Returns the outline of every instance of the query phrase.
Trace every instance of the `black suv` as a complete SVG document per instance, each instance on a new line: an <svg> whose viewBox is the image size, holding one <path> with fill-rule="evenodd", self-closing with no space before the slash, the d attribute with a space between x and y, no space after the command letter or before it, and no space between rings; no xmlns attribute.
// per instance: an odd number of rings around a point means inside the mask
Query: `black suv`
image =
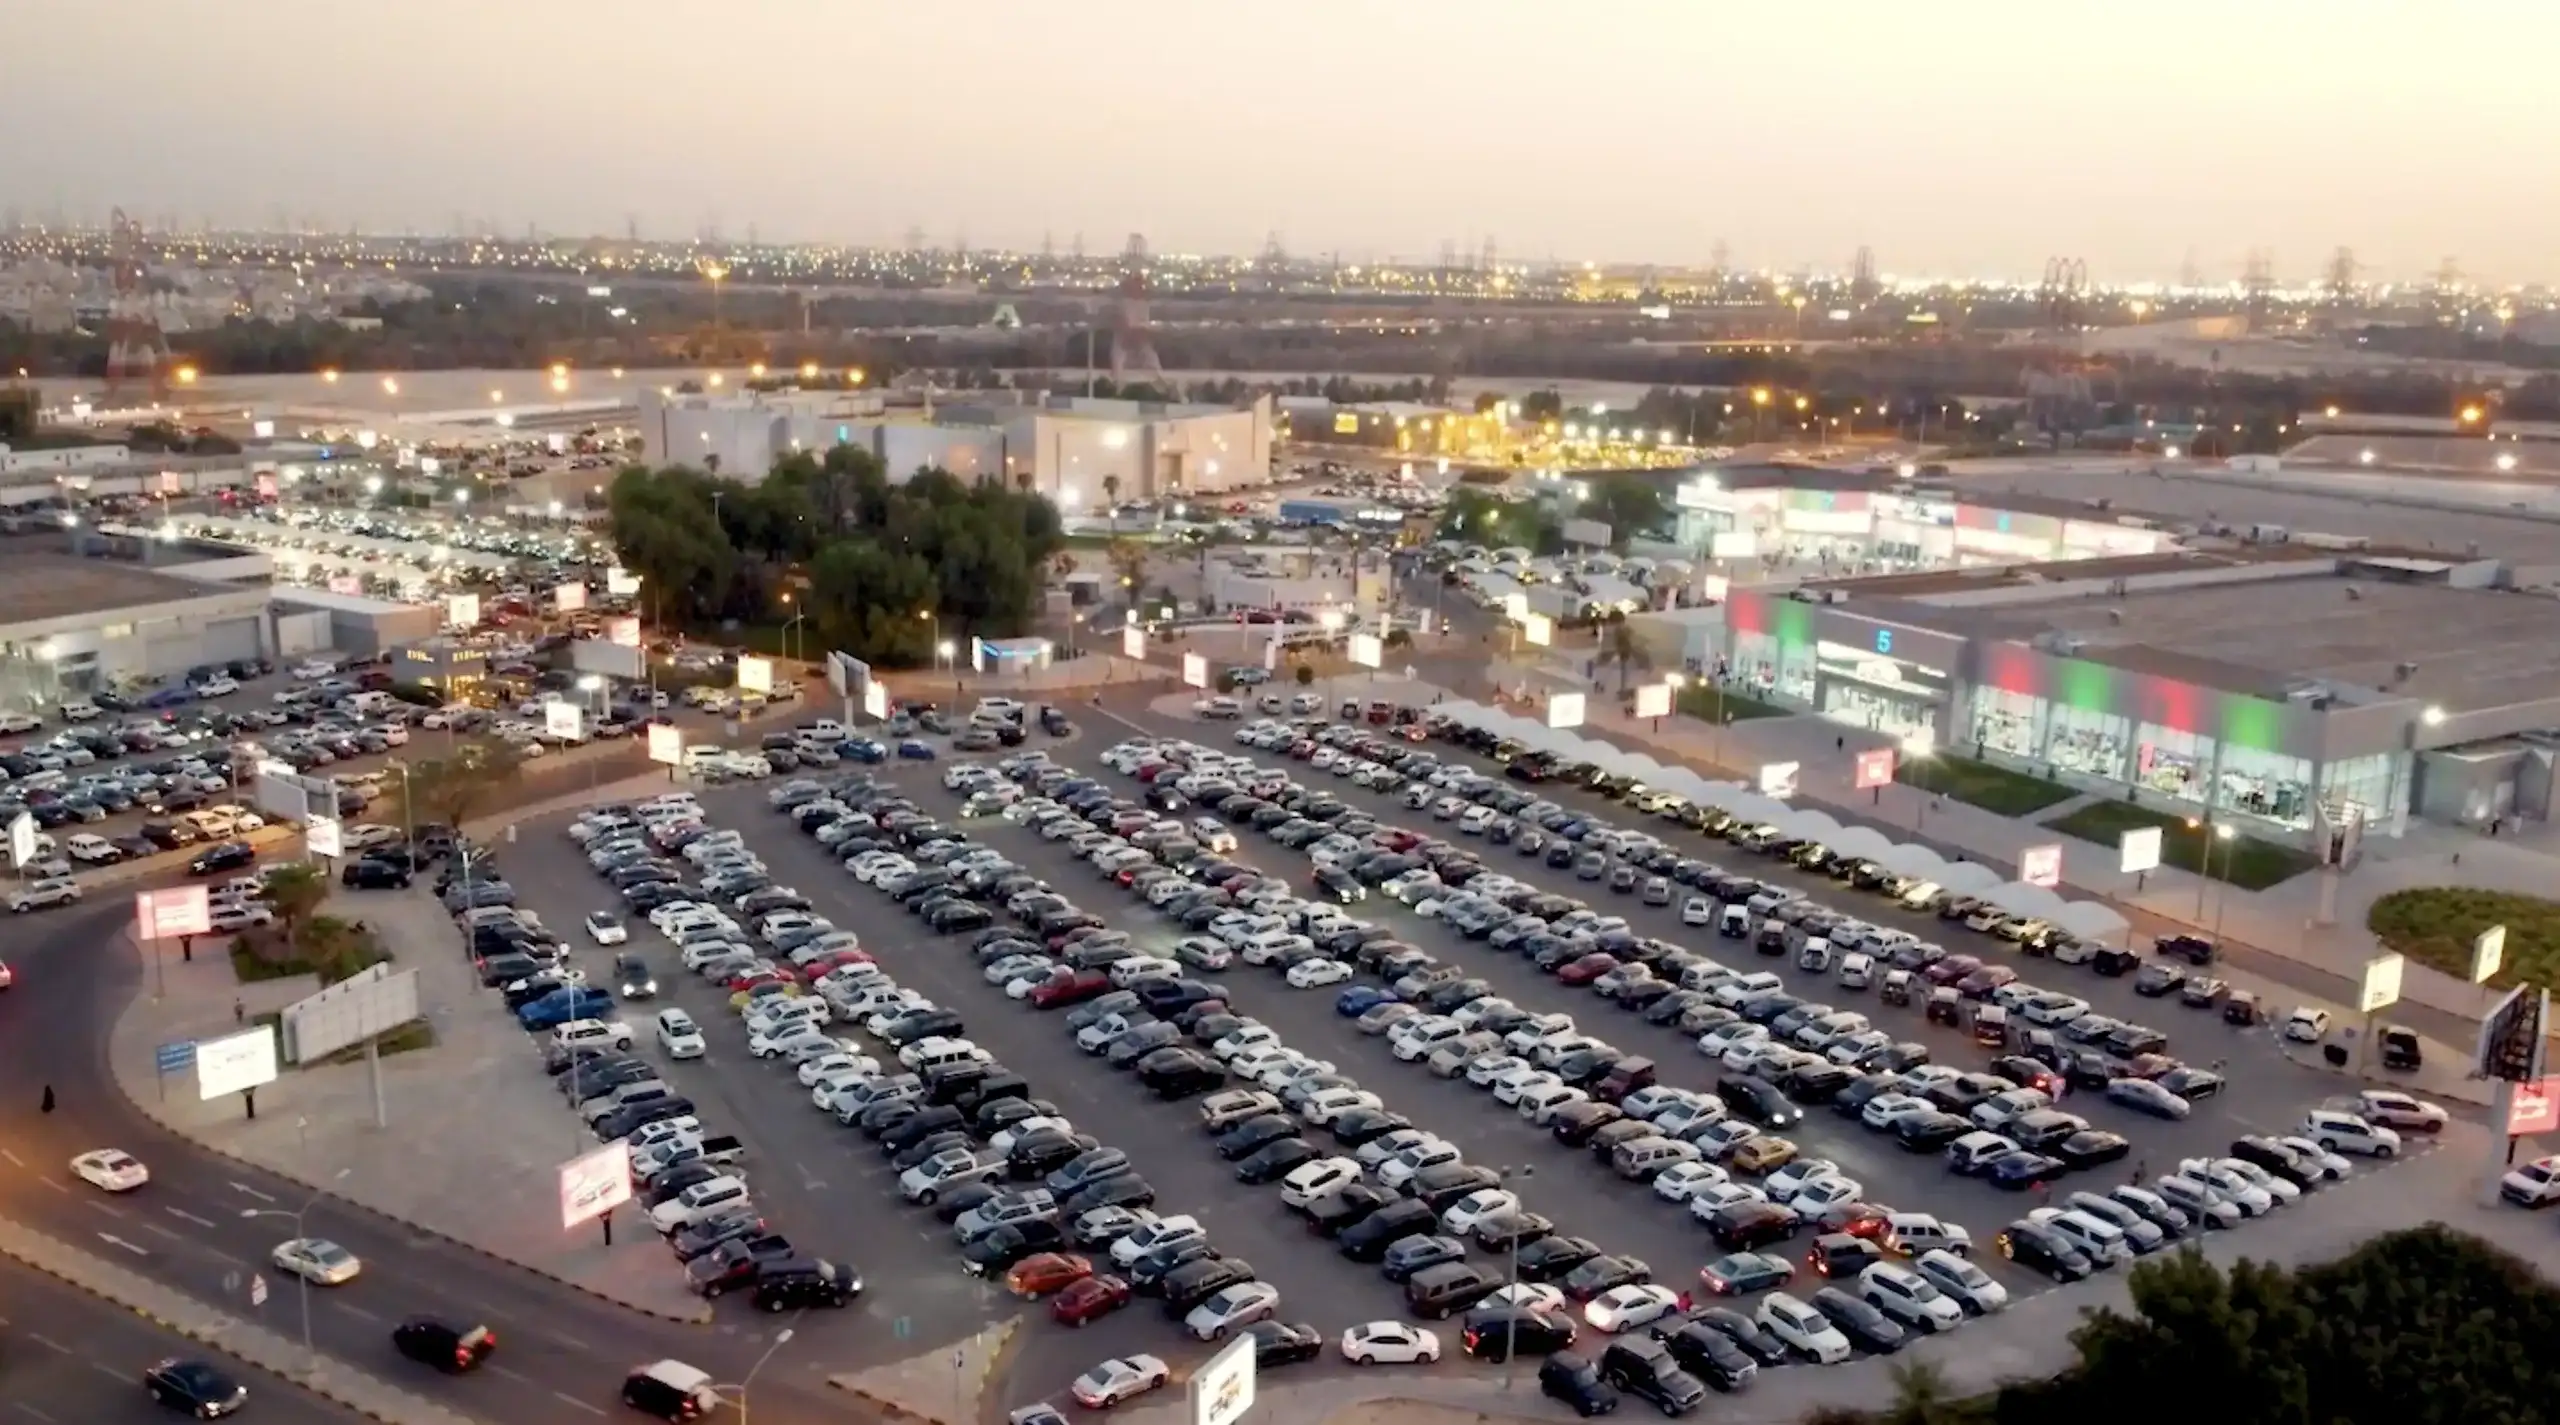
<svg viewBox="0 0 2560 1425"><path fill-rule="evenodd" d="M342 886L355 889L407 889L412 883L412 872L403 865L367 857L348 864L341 873Z"/></svg>
<svg viewBox="0 0 2560 1425"><path fill-rule="evenodd" d="M1652 1403L1667 1416L1684 1415L1704 1401L1708 1388L1683 1368L1665 1343L1657 1338L1648 1336L1617 1339L1605 1349L1600 1362L1600 1374L1610 1385Z"/></svg>
<svg viewBox="0 0 2560 1425"><path fill-rule="evenodd" d="M461 1326L441 1318L422 1316L405 1319L391 1334L395 1348L403 1357L456 1375L476 1368L496 1348L497 1336L484 1325Z"/></svg>
<svg viewBox="0 0 2560 1425"><path fill-rule="evenodd" d="M769 1312L804 1309L814 1307L843 1308L864 1288L859 1275L843 1265L823 1260L803 1258L786 1261L764 1268L757 1278L752 1299L757 1309Z"/></svg>
<svg viewBox="0 0 2560 1425"><path fill-rule="evenodd" d="M1570 1405L1585 1418L1613 1413L1619 1402L1619 1394L1607 1381L1598 1367L1580 1355L1570 1351L1559 1351L1547 1357L1538 1371L1541 1394Z"/></svg>

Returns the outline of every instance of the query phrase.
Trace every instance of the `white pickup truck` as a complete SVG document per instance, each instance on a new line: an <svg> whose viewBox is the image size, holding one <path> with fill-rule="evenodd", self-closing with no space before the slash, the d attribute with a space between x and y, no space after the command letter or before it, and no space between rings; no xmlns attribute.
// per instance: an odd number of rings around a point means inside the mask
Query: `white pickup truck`
<svg viewBox="0 0 2560 1425"><path fill-rule="evenodd" d="M717 1165L734 1165L744 1161L747 1150L736 1135L710 1135L688 1132L651 1145L634 1154L632 1162L633 1175L643 1180L654 1178L676 1167L693 1162L702 1162Z"/></svg>

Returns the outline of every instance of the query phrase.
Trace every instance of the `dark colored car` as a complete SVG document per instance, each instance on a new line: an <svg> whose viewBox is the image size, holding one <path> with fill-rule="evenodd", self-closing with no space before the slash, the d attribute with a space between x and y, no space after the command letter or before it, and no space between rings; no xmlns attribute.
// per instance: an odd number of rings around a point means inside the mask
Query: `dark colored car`
<svg viewBox="0 0 2560 1425"><path fill-rule="evenodd" d="M1544 1357L1571 1347L1577 1332L1571 1319L1560 1312L1539 1310L1533 1307L1507 1304L1479 1307L1467 1313L1461 1325L1460 1339L1462 1350L1473 1359L1496 1362L1507 1360L1514 1354Z"/></svg>
<svg viewBox="0 0 2560 1425"><path fill-rule="evenodd" d="M2086 1279L2094 1269L2090 1260L2067 1240L2040 1223L2024 1219L2010 1223L1996 1238L1997 1249L2004 1258L2065 1283Z"/></svg>
<svg viewBox="0 0 2560 1425"><path fill-rule="evenodd" d="M1541 1394L1569 1405L1586 1418L1614 1413L1620 1401L1619 1392L1605 1380L1599 1367L1576 1352L1560 1351L1551 1355L1540 1365L1539 1378Z"/></svg>
<svg viewBox="0 0 2560 1425"><path fill-rule="evenodd" d="M466 1373L475 1368L497 1348L497 1335L484 1325L463 1326L446 1319L428 1316L415 1316L402 1321L391 1334L395 1350L405 1358L454 1374Z"/></svg>
<svg viewBox="0 0 2560 1425"><path fill-rule="evenodd" d="M1254 1340L1257 1371L1321 1359L1327 1339L1311 1325L1284 1323L1266 1320L1253 1323L1245 1328L1245 1333Z"/></svg>
<svg viewBox="0 0 2560 1425"><path fill-rule="evenodd" d="M145 1370L143 1382L150 1397L161 1404L208 1420L236 1412L245 1404L248 1394L245 1386L209 1362L194 1358L172 1357L157 1362Z"/></svg>

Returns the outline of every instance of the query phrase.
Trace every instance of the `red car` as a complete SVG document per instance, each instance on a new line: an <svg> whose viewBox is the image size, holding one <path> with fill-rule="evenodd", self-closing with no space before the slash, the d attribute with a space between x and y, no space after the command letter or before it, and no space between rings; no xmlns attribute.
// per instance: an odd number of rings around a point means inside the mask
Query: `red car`
<svg viewBox="0 0 2560 1425"><path fill-rule="evenodd" d="M762 984L789 984L793 982L791 976L777 967L769 967L747 970L729 979L725 987L733 993L742 992Z"/></svg>
<svg viewBox="0 0 2560 1425"><path fill-rule="evenodd" d="M1132 1297L1131 1287L1123 1278L1107 1274L1087 1277L1066 1287L1051 1298L1051 1310L1054 1320L1071 1327L1081 1327L1127 1306Z"/></svg>
<svg viewBox="0 0 2560 1425"><path fill-rule="evenodd" d="M1601 976L1617 968L1620 962L1614 956L1604 953L1593 953L1570 962L1558 969L1555 977L1559 983L1567 985L1587 985Z"/></svg>
<svg viewBox="0 0 2560 1425"><path fill-rule="evenodd" d="M1112 987L1105 971L1089 969L1074 972L1044 982L1032 990L1029 999L1036 1009L1047 1009L1077 1004L1099 997Z"/></svg>
<svg viewBox="0 0 2560 1425"><path fill-rule="evenodd" d="M848 966L874 963L874 956L857 948L831 952L813 959L800 968L802 973L808 980L813 981L834 970Z"/></svg>

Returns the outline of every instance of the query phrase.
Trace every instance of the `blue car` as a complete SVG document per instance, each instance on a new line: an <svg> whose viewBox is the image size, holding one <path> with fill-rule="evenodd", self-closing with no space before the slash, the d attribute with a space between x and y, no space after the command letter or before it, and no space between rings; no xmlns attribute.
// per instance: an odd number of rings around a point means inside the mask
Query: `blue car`
<svg viewBox="0 0 2560 1425"><path fill-rule="evenodd" d="M911 738L898 743L897 754L900 758L914 760L936 760L936 751L930 744L920 740Z"/></svg>
<svg viewBox="0 0 2560 1425"><path fill-rule="evenodd" d="M142 705L147 708L173 708L198 701L194 690L184 687L169 687L154 691L142 700Z"/></svg>
<svg viewBox="0 0 2560 1425"><path fill-rule="evenodd" d="M862 763L875 764L886 760L888 753L886 746L879 741L865 738L849 740L839 744L836 750L840 756Z"/></svg>
<svg viewBox="0 0 2560 1425"><path fill-rule="evenodd" d="M1392 993L1374 986L1352 985L1339 992L1335 1002L1336 1013L1343 1017L1358 1017L1378 1004L1394 999Z"/></svg>
<svg viewBox="0 0 2560 1425"><path fill-rule="evenodd" d="M552 1029L575 1019L609 1017L615 1009L612 995L582 985L563 988L518 1008L520 1026L529 1031Z"/></svg>

